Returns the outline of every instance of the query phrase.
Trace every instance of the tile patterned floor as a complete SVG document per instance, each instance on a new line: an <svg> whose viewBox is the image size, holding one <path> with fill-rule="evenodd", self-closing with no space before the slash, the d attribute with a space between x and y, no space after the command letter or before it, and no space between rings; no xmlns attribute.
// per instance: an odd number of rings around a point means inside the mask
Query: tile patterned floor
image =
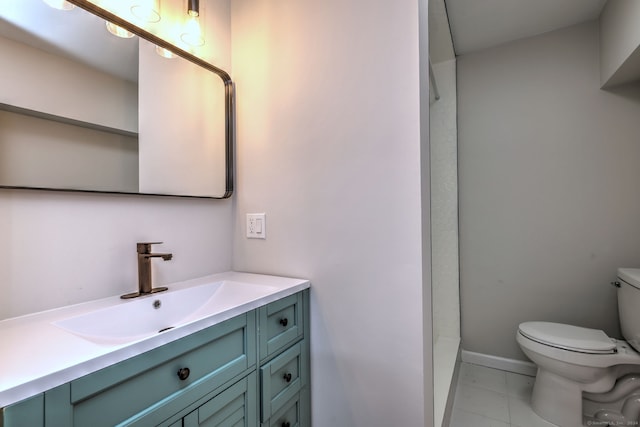
<svg viewBox="0 0 640 427"><path fill-rule="evenodd" d="M532 411L529 402L534 382L534 377L517 374L466 363L461 363L459 376L451 420L449 427L555 427L555 425L548 422L539 417Z"/></svg>

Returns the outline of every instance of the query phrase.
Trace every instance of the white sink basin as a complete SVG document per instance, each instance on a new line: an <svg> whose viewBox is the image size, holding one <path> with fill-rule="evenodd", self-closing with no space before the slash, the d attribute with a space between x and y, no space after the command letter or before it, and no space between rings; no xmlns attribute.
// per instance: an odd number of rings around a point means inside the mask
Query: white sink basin
<svg viewBox="0 0 640 427"><path fill-rule="evenodd" d="M145 338L184 325L260 298L277 289L271 286L229 281L220 281L208 284L158 293L131 300L115 300L115 305L54 322L54 325L90 341L101 344L110 344L125 343Z"/></svg>

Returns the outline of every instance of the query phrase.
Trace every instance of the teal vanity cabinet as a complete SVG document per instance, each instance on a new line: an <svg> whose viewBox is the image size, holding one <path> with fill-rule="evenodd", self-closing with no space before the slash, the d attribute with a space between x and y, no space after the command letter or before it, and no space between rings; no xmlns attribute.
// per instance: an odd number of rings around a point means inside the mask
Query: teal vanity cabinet
<svg viewBox="0 0 640 427"><path fill-rule="evenodd" d="M39 394L14 404L0 409L0 427L44 427L44 394Z"/></svg>
<svg viewBox="0 0 640 427"><path fill-rule="evenodd" d="M172 416L189 410L211 399L220 391L235 383L255 369L256 359L256 331L255 310L164 345L160 347L72 381L45 393L45 426L89 426L93 427L121 425L139 426L160 425Z"/></svg>
<svg viewBox="0 0 640 427"><path fill-rule="evenodd" d="M308 390L310 373L309 368L309 328L308 313L309 296L307 290L279 300L258 309L259 329L258 337L260 364L260 419L263 427L281 427L310 426L309 394Z"/></svg>
<svg viewBox="0 0 640 427"><path fill-rule="evenodd" d="M308 289L230 319L82 377L2 409L0 427L135 426L193 427L197 426L264 427L310 427L309 372L309 326L308 315L309 293Z"/></svg>

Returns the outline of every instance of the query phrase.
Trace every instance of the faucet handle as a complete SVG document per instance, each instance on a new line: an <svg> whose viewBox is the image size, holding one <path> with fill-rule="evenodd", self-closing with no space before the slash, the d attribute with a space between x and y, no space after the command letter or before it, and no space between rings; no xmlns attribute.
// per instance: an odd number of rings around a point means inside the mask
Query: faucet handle
<svg viewBox="0 0 640 427"><path fill-rule="evenodd" d="M142 254L146 254L151 253L151 245L160 244L164 243L162 242L141 242L137 243L137 253Z"/></svg>

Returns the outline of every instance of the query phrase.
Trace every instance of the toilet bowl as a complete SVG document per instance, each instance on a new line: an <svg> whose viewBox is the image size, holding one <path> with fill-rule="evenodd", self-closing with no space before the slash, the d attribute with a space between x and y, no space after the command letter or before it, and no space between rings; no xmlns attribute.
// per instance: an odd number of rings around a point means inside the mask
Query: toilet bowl
<svg viewBox="0 0 640 427"><path fill-rule="evenodd" d="M561 427L582 427L582 393L604 393L612 389L617 379L626 374L640 372L640 308L640 269L618 269L618 281L613 283L618 287L618 306L623 335L627 341L610 338L603 331L558 323L544 322L525 322L519 325L515 338L525 354L537 365L538 369L531 400L532 410L546 420Z"/></svg>

